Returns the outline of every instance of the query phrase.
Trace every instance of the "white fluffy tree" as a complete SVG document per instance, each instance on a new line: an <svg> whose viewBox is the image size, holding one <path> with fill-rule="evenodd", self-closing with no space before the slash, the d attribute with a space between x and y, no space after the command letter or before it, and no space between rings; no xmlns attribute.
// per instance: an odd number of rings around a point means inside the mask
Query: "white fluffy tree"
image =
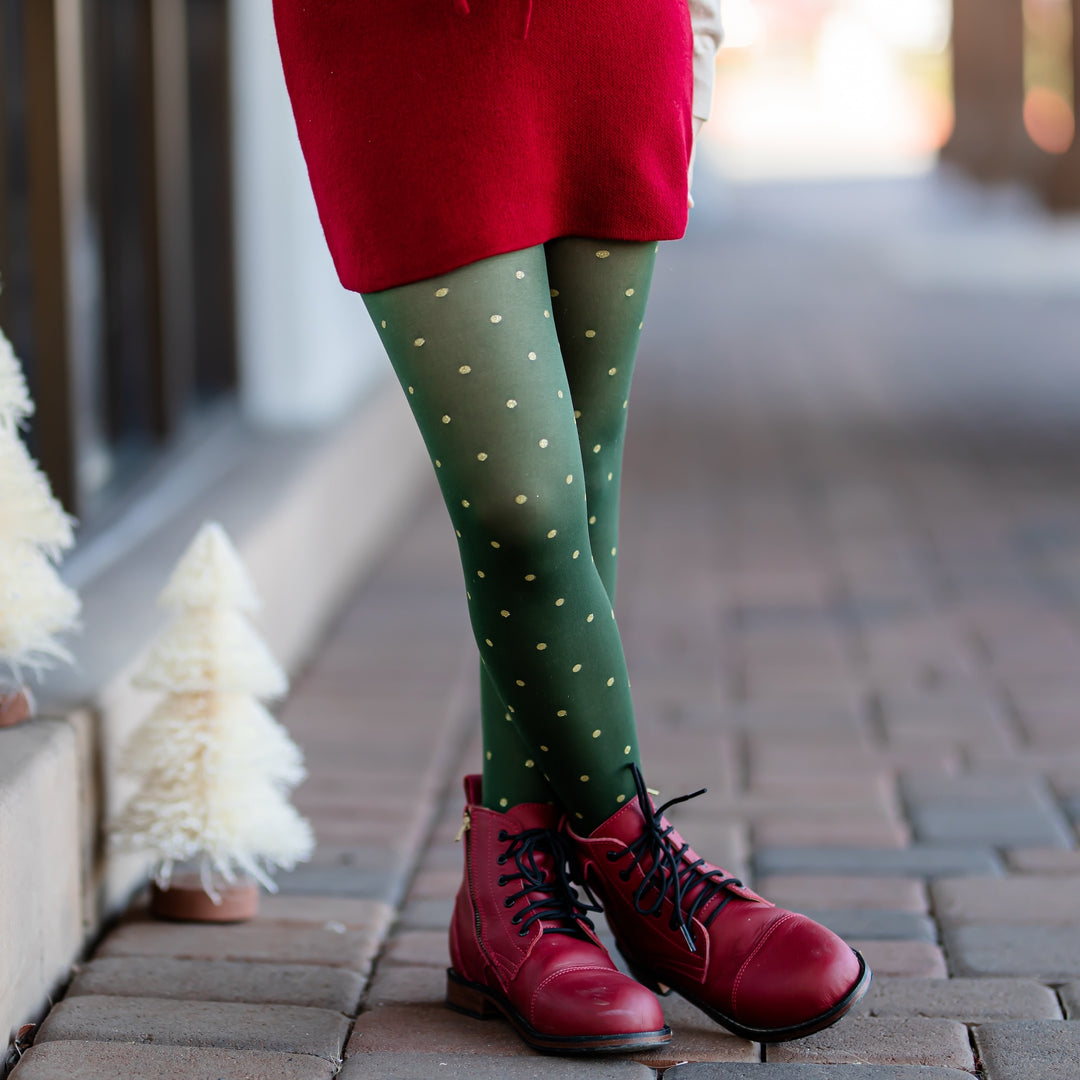
<svg viewBox="0 0 1080 1080"><path fill-rule="evenodd" d="M7 338L0 330L0 712L21 694L26 700L25 712L32 710L32 697L24 682L27 671L39 671L57 661L70 662L72 658L57 636L77 628L80 605L77 595L60 580L55 568L62 552L73 544L73 522L52 495L50 484L26 450L19 429L34 409L20 365Z"/></svg>
<svg viewBox="0 0 1080 1080"><path fill-rule="evenodd" d="M178 614L153 645L134 684L166 694L127 745L122 767L142 783L112 828L120 847L150 852L155 860L154 875L159 886L167 889L175 864L197 862L204 890L216 900L215 874L229 883L246 874L273 892L272 869L291 867L309 856L314 843L309 826L288 802L288 791L304 777L301 754L286 732L259 701L281 697L287 690L286 676L243 615L260 607L253 584L222 527L209 522L201 529L174 571L158 602Z"/></svg>

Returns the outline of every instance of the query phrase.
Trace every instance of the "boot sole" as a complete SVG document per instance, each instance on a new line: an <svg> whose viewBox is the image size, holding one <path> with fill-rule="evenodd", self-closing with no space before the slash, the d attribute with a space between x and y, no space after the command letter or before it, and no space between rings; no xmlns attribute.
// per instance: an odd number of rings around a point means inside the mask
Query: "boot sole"
<svg viewBox="0 0 1080 1080"><path fill-rule="evenodd" d="M477 1019L489 1019L500 1016L510 1023L524 1042L535 1049L545 1052L585 1055L611 1053L622 1053L665 1045L671 1038L671 1030L666 1026L658 1031L602 1035L561 1036L546 1035L533 1029L506 998L483 985L466 980L452 969L447 969L446 1005L451 1009Z"/></svg>
<svg viewBox="0 0 1080 1080"><path fill-rule="evenodd" d="M768 1043L788 1041L804 1037L826 1028L837 1022L857 1004L868 990L872 974L862 955L856 950L852 950L858 959L860 967L860 975L855 985L843 999L830 1009L800 1024L781 1028L753 1028L739 1023L717 1009L678 987L662 983L654 974L634 964L619 945L619 950L634 978L662 997L675 992L733 1034L754 1041Z"/></svg>

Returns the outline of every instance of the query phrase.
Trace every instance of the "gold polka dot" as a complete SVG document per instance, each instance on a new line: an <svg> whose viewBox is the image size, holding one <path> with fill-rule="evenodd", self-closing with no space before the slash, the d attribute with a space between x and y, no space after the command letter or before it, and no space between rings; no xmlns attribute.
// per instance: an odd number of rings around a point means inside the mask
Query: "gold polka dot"
<svg viewBox="0 0 1080 1080"><path fill-rule="evenodd" d="M507 609L500 609L500 614L503 618L509 617L510 613Z"/></svg>
<svg viewBox="0 0 1080 1080"><path fill-rule="evenodd" d="M628 405L628 399L624 401L622 407L624 410L627 409Z"/></svg>
<svg viewBox="0 0 1080 1080"><path fill-rule="evenodd" d="M572 673L579 673L583 666L579 663L572 666Z"/></svg>
<svg viewBox="0 0 1080 1080"><path fill-rule="evenodd" d="M595 338L597 332L593 329L585 330L585 337L589 339Z"/></svg>
<svg viewBox="0 0 1080 1080"><path fill-rule="evenodd" d="M515 710L512 706L508 706L509 713L514 714Z"/></svg>
<svg viewBox="0 0 1080 1080"><path fill-rule="evenodd" d="M565 598L558 598L555 602L555 606L560 607L565 604Z"/></svg>
<svg viewBox="0 0 1080 1080"><path fill-rule="evenodd" d="M625 794L619 794L616 799L616 802L621 804L626 798Z"/></svg>
<svg viewBox="0 0 1080 1080"><path fill-rule="evenodd" d="M613 376L615 375L617 371L617 367L611 367L608 371L609 376Z"/></svg>
<svg viewBox="0 0 1080 1080"><path fill-rule="evenodd" d="M386 320L382 320L381 323L381 328L385 329L387 327L387 323Z"/></svg>
<svg viewBox="0 0 1080 1080"><path fill-rule="evenodd" d="M537 651L543 651L547 649L547 644L543 642L538 642L536 646Z"/></svg>
<svg viewBox="0 0 1080 1080"><path fill-rule="evenodd" d="M550 311L548 310L544 310L543 314L545 318L550 318Z"/></svg>
<svg viewBox="0 0 1080 1080"><path fill-rule="evenodd" d="M527 354L527 358L532 361L537 360L537 355L535 351L531 351Z"/></svg>
<svg viewBox="0 0 1080 1080"><path fill-rule="evenodd" d="M461 365L458 370L460 374L465 375L471 373L472 369L470 365Z"/></svg>
<svg viewBox="0 0 1080 1080"><path fill-rule="evenodd" d="M519 280L524 279L525 275L524 271L520 270L515 272L515 277Z"/></svg>
<svg viewBox="0 0 1080 1080"><path fill-rule="evenodd" d="M547 448L549 445L549 441L546 437L539 440L538 444L540 448Z"/></svg>
<svg viewBox="0 0 1080 1080"><path fill-rule="evenodd" d="M441 422L444 424L448 424L451 422L451 418L448 414L444 414L441 418Z"/></svg>
<svg viewBox="0 0 1080 1080"><path fill-rule="evenodd" d="M499 798L499 805L502 807L508 807L508 801L506 797Z"/></svg>
<svg viewBox="0 0 1080 1080"><path fill-rule="evenodd" d="M579 778L580 782L588 782L590 778L588 774L581 774Z"/></svg>
<svg viewBox="0 0 1080 1080"><path fill-rule="evenodd" d="M592 452L595 454L601 450L601 444L595 444L592 448Z"/></svg>
<svg viewBox="0 0 1080 1080"><path fill-rule="evenodd" d="M560 295L559 290L552 288L550 291L550 295L552 298L556 297Z"/></svg>
<svg viewBox="0 0 1080 1080"><path fill-rule="evenodd" d="M595 515L591 515L588 520L588 524L592 525L596 524L597 519Z"/></svg>
<svg viewBox="0 0 1080 1080"><path fill-rule="evenodd" d="M617 552L617 548L616 547L612 547L610 552L613 557L615 556Z"/></svg>
<svg viewBox="0 0 1080 1080"><path fill-rule="evenodd" d="M490 546L494 549L499 549L501 545L496 541L491 541Z"/></svg>
<svg viewBox="0 0 1080 1080"><path fill-rule="evenodd" d="M529 582L533 581L537 578L535 574L526 574L524 580Z"/></svg>
<svg viewBox="0 0 1080 1080"><path fill-rule="evenodd" d="M559 399L563 399L564 397L564 392L560 389L557 393L557 395Z"/></svg>
<svg viewBox="0 0 1080 1080"><path fill-rule="evenodd" d="M486 577L485 572L481 570L482 571L477 571L477 574L478 578L483 579Z"/></svg>
<svg viewBox="0 0 1080 1080"><path fill-rule="evenodd" d="M563 709L558 710L556 715L559 717L563 717L567 716L567 710Z"/></svg>
<svg viewBox="0 0 1080 1080"><path fill-rule="evenodd" d="M583 819L583 814L580 812L575 812L575 816L579 819Z"/></svg>
<svg viewBox="0 0 1080 1080"><path fill-rule="evenodd" d="M508 409L512 409L516 408L518 403L516 399L507 399L506 406Z"/></svg>
<svg viewBox="0 0 1080 1080"><path fill-rule="evenodd" d="M421 347L425 344L425 340L423 337L419 337L415 339L413 343L415 347Z"/></svg>
<svg viewBox="0 0 1080 1080"><path fill-rule="evenodd" d="M458 530L455 529L455 533L458 538L462 538L462 533Z"/></svg>
<svg viewBox="0 0 1080 1080"><path fill-rule="evenodd" d="M631 747L632 746L628 745L624 747L624 755L629 755L631 751Z"/></svg>
<svg viewBox="0 0 1080 1080"><path fill-rule="evenodd" d="M580 550L575 550L572 554L572 559L576 559L579 558L580 554Z"/></svg>
<svg viewBox="0 0 1080 1080"><path fill-rule="evenodd" d="M575 420L580 419L582 414L580 410L574 410L574 416Z"/></svg>
<svg viewBox="0 0 1080 1080"><path fill-rule="evenodd" d="M643 329L643 321L641 322L639 322L639 326L638 329L641 330Z"/></svg>
<svg viewBox="0 0 1080 1080"><path fill-rule="evenodd" d="M599 259L605 259L609 257L611 253L608 249L600 249L595 252L596 257Z"/></svg>
<svg viewBox="0 0 1080 1080"><path fill-rule="evenodd" d="M410 395L412 395L416 392L413 386L408 386L407 390Z"/></svg>
<svg viewBox="0 0 1080 1080"><path fill-rule="evenodd" d="M572 474L567 474L565 481L567 485L572 484L573 480Z"/></svg>
<svg viewBox="0 0 1080 1080"><path fill-rule="evenodd" d="M628 288L625 292L626 297L632 297L635 293L635 288Z"/></svg>
<svg viewBox="0 0 1080 1080"><path fill-rule="evenodd" d="M445 297L448 293L450 289L443 287L436 290L435 296L440 298Z"/></svg>
<svg viewBox="0 0 1080 1080"><path fill-rule="evenodd" d="M526 683L522 680L515 680L515 684L519 687L525 687Z"/></svg>
<svg viewBox="0 0 1080 1080"><path fill-rule="evenodd" d="M607 681L606 686L610 687L614 685L615 681L614 677L610 677Z"/></svg>
<svg viewBox="0 0 1080 1080"><path fill-rule="evenodd" d="M462 501L461 499L461 504L463 508L469 508L471 504L468 500L463 499Z"/></svg>
<svg viewBox="0 0 1080 1080"><path fill-rule="evenodd" d="M610 481L613 479L613 472L609 472L607 475L607 480Z"/></svg>
<svg viewBox="0 0 1080 1080"><path fill-rule="evenodd" d="M546 535L548 539L554 538L557 534L557 529L550 529Z"/></svg>
<svg viewBox="0 0 1080 1080"><path fill-rule="evenodd" d="M434 463L436 468L441 468L442 464L440 460L436 459L435 459Z"/></svg>
<svg viewBox="0 0 1080 1080"><path fill-rule="evenodd" d="M591 613L587 616L586 621L590 624L593 620L594 622L595 614Z"/></svg>
<svg viewBox="0 0 1080 1080"><path fill-rule="evenodd" d="M595 729L592 733L592 737L595 739L601 735L601 729Z"/></svg>
<svg viewBox="0 0 1080 1080"><path fill-rule="evenodd" d="M487 760L491 760L492 758L492 751L488 750L485 755Z"/></svg>
<svg viewBox="0 0 1080 1080"><path fill-rule="evenodd" d="M526 759L525 763L524 763L527 768L533 768L535 765L535 761L532 759Z"/></svg>
<svg viewBox="0 0 1080 1080"><path fill-rule="evenodd" d="M549 748L545 745L540 745L540 750L544 752L548 752Z"/></svg>
<svg viewBox="0 0 1080 1080"><path fill-rule="evenodd" d="M477 460L482 462L488 459L488 454L485 452L481 452L477 454Z"/></svg>
<svg viewBox="0 0 1080 1080"><path fill-rule="evenodd" d="M503 317L499 314L494 314L489 317L489 321L493 324L497 324L501 322Z"/></svg>
<svg viewBox="0 0 1080 1080"><path fill-rule="evenodd" d="M508 712L504 714L504 719L508 722L512 722L512 718L510 712Z"/></svg>

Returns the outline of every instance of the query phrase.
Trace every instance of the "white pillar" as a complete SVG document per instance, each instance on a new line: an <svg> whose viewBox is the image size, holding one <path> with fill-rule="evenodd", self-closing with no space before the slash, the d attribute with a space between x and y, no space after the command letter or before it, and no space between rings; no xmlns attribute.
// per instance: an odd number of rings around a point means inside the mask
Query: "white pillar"
<svg viewBox="0 0 1080 1080"><path fill-rule="evenodd" d="M345 291L339 283L319 223L285 87L269 0L230 0L238 328L242 411L259 425L274 427L314 427L334 422L390 371L359 295Z"/></svg>

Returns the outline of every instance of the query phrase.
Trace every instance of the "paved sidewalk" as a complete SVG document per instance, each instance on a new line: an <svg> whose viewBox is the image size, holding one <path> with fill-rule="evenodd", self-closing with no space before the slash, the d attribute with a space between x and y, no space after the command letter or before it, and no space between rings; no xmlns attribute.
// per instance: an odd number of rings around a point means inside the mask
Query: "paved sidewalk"
<svg viewBox="0 0 1080 1080"><path fill-rule="evenodd" d="M15 1080L122 1077L251 1080L586 1077L597 1080L753 1080L1071 1080L1080 1075L1080 395L1078 284L1044 255L1056 237L1001 199L913 180L897 184L752 188L701 204L691 238L664 251L633 400L618 608L637 698L648 782L668 796L708 785L710 793L672 814L694 846L779 902L815 915L864 951L877 977L860 1011L826 1032L768 1048L728 1035L678 999L664 1002L675 1037L669 1047L632 1058L582 1062L535 1055L500 1022L469 1021L442 1007L448 912L460 875L460 774L477 762L475 672L453 542L436 495L355 598L292 694L283 717L305 748L312 777L297 794L321 841L314 863L286 876L256 922L232 927L169 925L132 911L85 964L14 1073Z"/></svg>

